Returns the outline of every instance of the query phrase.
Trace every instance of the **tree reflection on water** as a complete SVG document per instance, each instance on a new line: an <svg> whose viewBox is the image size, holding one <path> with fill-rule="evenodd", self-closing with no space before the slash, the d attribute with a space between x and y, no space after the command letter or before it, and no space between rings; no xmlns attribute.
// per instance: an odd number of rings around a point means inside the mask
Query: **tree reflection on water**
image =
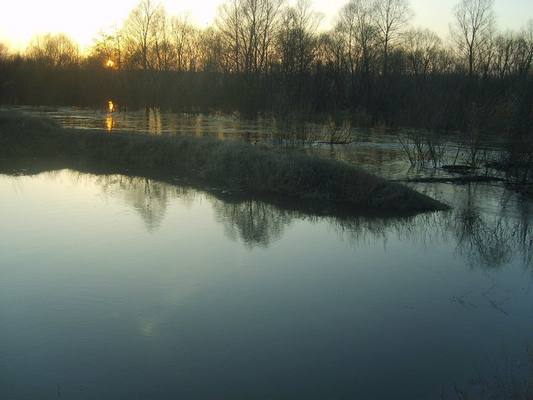
<svg viewBox="0 0 533 400"><path fill-rule="evenodd" d="M95 175L68 171L77 180L88 180L100 187L105 195L121 198L124 203L139 214L147 231L152 232L158 230L165 219L169 202L177 200L189 207L197 198L206 199L211 205L217 222L224 226L225 234L232 240L241 242L249 248L261 247L267 248L280 239L296 221L308 221L312 223L326 223L340 236L353 246L361 246L379 240L386 244L389 238L395 237L401 240L416 241L428 248L444 242L455 243L456 254L472 267L491 269L503 268L519 255L522 265L531 266L533 259L533 237L530 223L531 215L531 202L502 188L495 189L483 184L473 184L462 186L424 184L423 190L427 194L444 200L453 207L452 211L408 216L369 216L368 213L359 215L331 212L319 213L297 204L288 205L253 199L242 199L213 191L202 191L189 187L169 184L145 178L120 175ZM44 169L25 168L21 170L10 167L7 173L16 175L38 173ZM58 172L47 172L52 177Z"/></svg>
<svg viewBox="0 0 533 400"><path fill-rule="evenodd" d="M239 240L249 248L260 247L266 248L282 238L287 229L296 221L303 220L315 223L326 222L341 237L356 247L377 240L385 241L392 235L401 239L421 242L424 246L429 247L443 241L455 243L457 254L473 267L500 268L506 265L518 254L525 265L531 265L533 250L533 238L530 223L531 213L529 201L515 198L511 205L506 191L502 190L500 200L493 196L491 200L500 202L494 211L487 212L484 208L488 200L486 190L481 186L472 185L459 188L451 202L454 209L448 212L421 214L414 216L376 216L331 214L325 215L298 208L293 205L289 207L258 200L231 198L212 192L201 192L195 189L167 184L143 178L108 175L95 178L105 193L120 194L125 203L137 211L143 220L148 231L156 230L162 224L169 201L177 198L190 204L196 197L204 197L211 203L217 222L223 225L227 236L232 240Z"/></svg>

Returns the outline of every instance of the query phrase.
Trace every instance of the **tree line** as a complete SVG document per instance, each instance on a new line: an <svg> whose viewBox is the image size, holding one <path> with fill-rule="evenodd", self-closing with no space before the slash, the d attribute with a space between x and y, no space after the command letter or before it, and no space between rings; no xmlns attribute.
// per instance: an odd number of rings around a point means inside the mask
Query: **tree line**
<svg viewBox="0 0 533 400"><path fill-rule="evenodd" d="M438 129L528 130L533 125L532 74L533 48L533 19L517 31L497 31L492 0L460 0L454 8L454 19L450 25L451 42L444 42L434 31L412 27L413 13L408 0L350 0L341 8L332 27L326 31L321 29L322 16L314 11L309 0L300 0L292 7L283 0L225 0L212 26L199 28L185 16L170 16L161 5L151 0L141 0L123 24L112 32L100 35L87 53L81 53L77 45L64 34L45 34L34 38L23 53L13 54L0 44L0 102L12 104L59 104L96 106L112 99L124 106L138 107L155 106L178 110L235 110L252 115L261 112L298 115L304 118L332 115L350 118L358 124L420 127Z"/></svg>

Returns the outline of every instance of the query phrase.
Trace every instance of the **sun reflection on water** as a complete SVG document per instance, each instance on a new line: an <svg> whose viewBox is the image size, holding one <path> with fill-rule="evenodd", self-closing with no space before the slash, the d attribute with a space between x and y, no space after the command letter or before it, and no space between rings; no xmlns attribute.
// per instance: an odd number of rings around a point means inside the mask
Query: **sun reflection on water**
<svg viewBox="0 0 533 400"><path fill-rule="evenodd" d="M114 120L112 116L110 115L109 114L106 118L105 123L107 131L110 132L113 130L114 126Z"/></svg>

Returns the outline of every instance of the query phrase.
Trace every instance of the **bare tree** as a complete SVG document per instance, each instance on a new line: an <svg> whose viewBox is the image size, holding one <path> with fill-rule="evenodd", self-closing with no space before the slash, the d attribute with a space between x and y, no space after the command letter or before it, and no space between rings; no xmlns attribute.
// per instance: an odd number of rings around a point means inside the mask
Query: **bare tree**
<svg viewBox="0 0 533 400"><path fill-rule="evenodd" d="M494 50L493 61L491 65L491 72L496 76L501 79L511 75L524 75L528 74L531 68L533 57L533 21L530 21L527 26L518 33L511 31L506 32L495 37L494 42Z"/></svg>
<svg viewBox="0 0 533 400"><path fill-rule="evenodd" d="M226 48L224 47L222 35L219 31L212 28L208 28L198 32L198 36L192 61L195 69L210 72L228 72L228 63L224 60L227 55L225 53Z"/></svg>
<svg viewBox="0 0 533 400"><path fill-rule="evenodd" d="M91 49L89 56L91 59L96 60L100 64L109 68L118 69L122 69L122 56L123 52L122 43L122 34L117 28L115 30L109 33L101 33L99 37L95 39L94 43Z"/></svg>
<svg viewBox="0 0 533 400"><path fill-rule="evenodd" d="M169 71L175 66L176 50L172 42L171 26L166 14L165 10L162 6L157 8L153 18L153 28L150 33L153 46L153 50L149 53L153 61L150 63L159 71Z"/></svg>
<svg viewBox="0 0 533 400"><path fill-rule="evenodd" d="M5 43L0 42L0 62L1 62L7 59L9 52L7 45L3 44Z"/></svg>
<svg viewBox="0 0 533 400"><path fill-rule="evenodd" d="M50 34L43 35L34 37L27 48L26 53L29 58L44 65L55 67L61 67L76 64L79 60L79 51L78 47L69 37L64 34L58 34L54 35Z"/></svg>
<svg viewBox="0 0 533 400"><path fill-rule="evenodd" d="M198 64L197 59L198 43L200 32L192 23L190 23L187 16L185 16L172 18L171 29L176 55L176 69L181 72L186 71L194 71Z"/></svg>
<svg viewBox="0 0 533 400"><path fill-rule="evenodd" d="M385 77L388 73L389 57L390 49L397 41L410 20L413 14L409 6L408 0L376 0L375 7L375 11L373 15L378 31L379 38L382 49L382 72Z"/></svg>
<svg viewBox="0 0 533 400"><path fill-rule="evenodd" d="M344 68L344 52L343 41L338 29L334 29L330 31L321 33L318 39L318 45L316 59L317 63L322 66L327 66L335 71L335 75L338 76Z"/></svg>
<svg viewBox="0 0 533 400"><path fill-rule="evenodd" d="M150 57L150 52L153 47L154 31L156 24L156 20L159 10L159 6L157 6L150 0L142 0L130 14L123 27L123 33L125 44L126 56L128 60L128 64L132 67L138 64L144 70L152 69Z"/></svg>
<svg viewBox="0 0 533 400"><path fill-rule="evenodd" d="M278 35L277 45L279 61L283 71L289 74L302 74L309 71L316 56L318 45L318 39L317 30L322 16L312 11L310 0L299 0L295 7L290 7L285 11Z"/></svg>
<svg viewBox="0 0 533 400"><path fill-rule="evenodd" d="M345 63L350 73L353 87L355 76L359 73L369 76L371 62L374 56L376 46L378 38L378 29L374 23L375 3L370 2L363 0L352 0L341 9L336 29L343 41Z"/></svg>
<svg viewBox="0 0 533 400"><path fill-rule="evenodd" d="M232 71L255 75L266 71L272 56L274 40L281 14L283 0L228 0L220 9L216 24L227 53L226 65Z"/></svg>
<svg viewBox="0 0 533 400"><path fill-rule="evenodd" d="M438 35L427 29L413 29L408 31L405 35L404 47L405 47L409 70L414 76L420 76L424 77L438 69L437 62L439 58L439 54L442 50L442 42Z"/></svg>
<svg viewBox="0 0 533 400"><path fill-rule="evenodd" d="M495 52L492 67L493 73L501 79L514 73L516 69L517 53L519 49L519 40L513 32L506 32L505 34L501 34L496 37L494 43Z"/></svg>
<svg viewBox="0 0 533 400"><path fill-rule="evenodd" d="M451 32L460 53L466 60L469 77L473 77L474 73L481 62L491 39L494 28L495 20L493 9L494 0L461 0L454 10L456 21L451 27Z"/></svg>
<svg viewBox="0 0 533 400"><path fill-rule="evenodd" d="M520 65L519 69L521 74L528 74L533 66L533 19L530 19L520 34L519 45L519 61Z"/></svg>

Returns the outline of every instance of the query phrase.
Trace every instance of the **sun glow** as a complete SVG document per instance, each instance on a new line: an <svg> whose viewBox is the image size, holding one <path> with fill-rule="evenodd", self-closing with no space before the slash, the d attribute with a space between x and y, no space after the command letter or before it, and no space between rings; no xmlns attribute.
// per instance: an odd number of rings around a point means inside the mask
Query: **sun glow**
<svg viewBox="0 0 533 400"><path fill-rule="evenodd" d="M115 62L113 60L109 59L106 63L105 65L107 68L114 69L115 67Z"/></svg>
<svg viewBox="0 0 533 400"><path fill-rule="evenodd" d="M115 111L116 107L114 103L110 100L109 102L108 100L108 111L109 113L113 113Z"/></svg>
<svg viewBox="0 0 533 400"><path fill-rule="evenodd" d="M57 0L42 1L34 0L3 1L0 16L0 41L7 41L13 49L23 50L34 35L45 33L65 33L80 44L82 50L88 50L101 32L112 31L121 25L140 0L122 0L118 1L100 0L85 1ZM414 25L429 27L443 37L448 34L448 23L453 19L452 10L458 0L409 0L415 13ZM213 23L219 6L225 0L153 0L154 4L162 4L171 16L188 14L191 21L203 27ZM523 25L531 15L531 0L506 0L495 2L495 12L500 16L499 23L502 28L516 29ZM347 3L347 0L312 0L313 8L325 16L324 23L326 27L331 25L340 8ZM288 4L294 4L297 0L288 0Z"/></svg>
<svg viewBox="0 0 533 400"><path fill-rule="evenodd" d="M45 33L65 33L80 44L82 51L90 48L100 33L111 31L120 26L134 8L138 5L140 0L122 0L118 1L100 0L85 1L59 0L42 1L32 0L19 0L15 2L2 2L0 14L0 42L8 42L13 49L23 50L35 35ZM154 4L158 3L162 4L170 15L181 15L188 14L192 21L204 27L213 22L218 7L222 0L183 0L178 2L171 0L153 0Z"/></svg>

